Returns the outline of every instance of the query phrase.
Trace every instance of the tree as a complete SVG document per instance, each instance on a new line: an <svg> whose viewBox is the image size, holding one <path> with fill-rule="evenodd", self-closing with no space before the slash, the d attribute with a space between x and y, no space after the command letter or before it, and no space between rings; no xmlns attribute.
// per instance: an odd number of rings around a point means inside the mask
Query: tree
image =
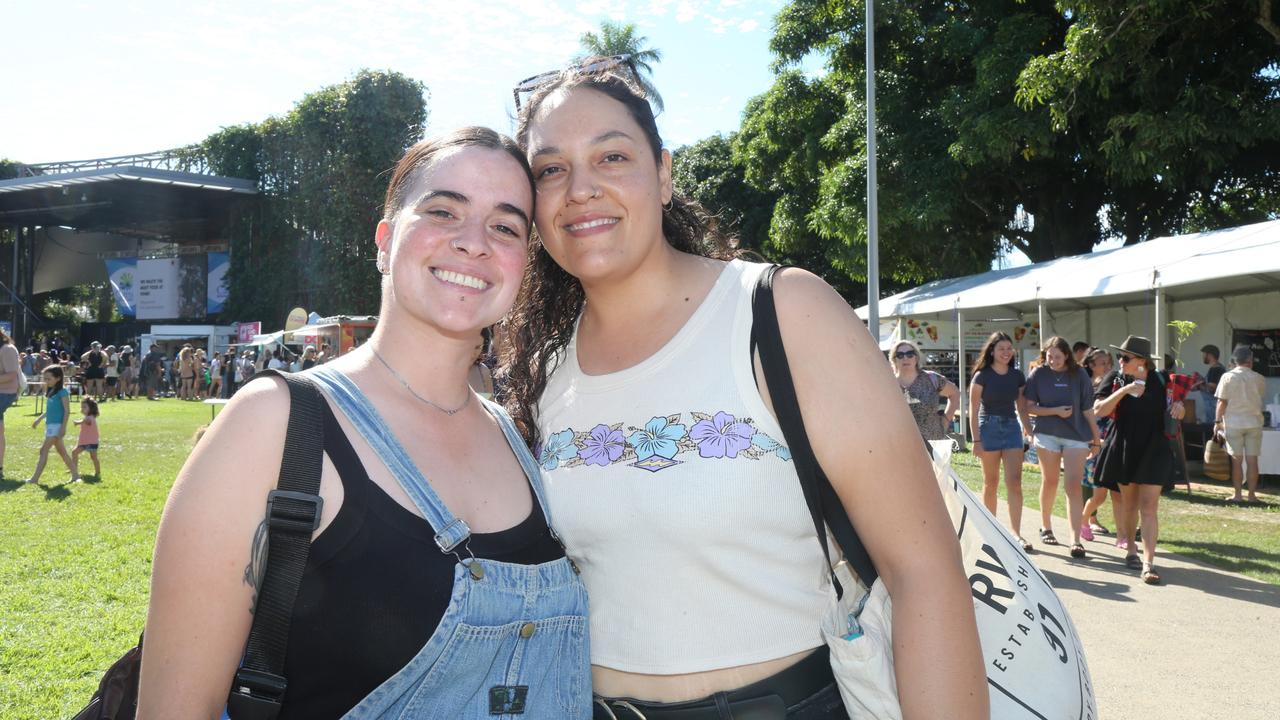
<svg viewBox="0 0 1280 720"><path fill-rule="evenodd" d="M1273 208L1280 153L1272 150L1280 125L1274 113L1280 100L1273 39L1258 21L1259 12L1225 0L1196 3L1213 11L1214 22L1204 22L1183 2L1052 2L1048 0L883 0L877 4L876 71L882 275L889 281L914 282L984 270L1000 247L1017 247L1037 261L1089 251L1097 241L1121 232L1132 241L1189 228L1197 218L1209 222L1225 197L1238 208L1256 203ZM777 58L775 83L746 109L735 152L752 186L777 194L770 238L784 245L813 236L831 267L859 279L865 278L865 58L863 2L794 0L779 14L771 46ZM795 66L814 53L825 59L824 72L808 77ZM1238 94L1246 97L1216 108L1209 106Z"/></svg>
<svg viewBox="0 0 1280 720"><path fill-rule="evenodd" d="M663 100L652 82L653 64L661 61L663 55L659 49L646 47L647 37L637 35L636 26L632 23L616 23L605 21L601 25L599 34L589 31L583 34L580 38L582 49L579 59L592 56L629 55L637 71L637 81L657 111L661 112L664 108Z"/></svg>
<svg viewBox="0 0 1280 720"><path fill-rule="evenodd" d="M305 96L288 115L254 124L223 128L190 152L192 165L205 164L210 172L255 180L260 196L234 212L230 229L231 261L227 278L228 298L224 312L235 319L282 322L290 307L300 306L325 313L376 314L380 295L379 277L373 268L373 234L392 167L410 144L420 139L427 116L422 84L397 73L364 70L348 81Z"/></svg>
<svg viewBox="0 0 1280 720"><path fill-rule="evenodd" d="M777 195L757 189L746 181L744 168L735 160L732 148L737 134L715 135L677 149L673 154L673 184L678 193L698 202L715 217L721 231L738 241L739 247L758 253L773 262L804 267L820 274L851 303L865 296L865 285L853 282L848 275L833 271L820 254L821 245L808 241L787 246L774 242L770 235L770 226Z"/></svg>
<svg viewBox="0 0 1280 720"><path fill-rule="evenodd" d="M1061 51L1033 58L1019 76L1017 98L1022 107L1048 106L1055 132L1077 132L1082 124L1090 130L1089 161L1103 167L1108 178L1107 219L1130 243L1172 232L1200 230L1259 221L1275 215L1280 203L1280 69L1276 59L1280 43L1280 29L1272 20L1271 1L1147 2L1076 1L1066 4L1073 20Z"/></svg>
<svg viewBox="0 0 1280 720"><path fill-rule="evenodd" d="M734 161L732 150L733 134L727 137L718 134L674 150L672 178L675 189L682 195L697 201L716 217L722 232L737 239L741 247L762 252L769 241L768 232L771 210L776 198L748 184L741 166Z"/></svg>

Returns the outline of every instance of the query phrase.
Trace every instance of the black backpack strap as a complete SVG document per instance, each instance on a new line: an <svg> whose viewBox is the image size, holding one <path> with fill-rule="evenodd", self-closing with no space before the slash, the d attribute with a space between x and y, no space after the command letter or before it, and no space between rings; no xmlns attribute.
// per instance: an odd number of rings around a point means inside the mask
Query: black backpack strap
<svg viewBox="0 0 1280 720"><path fill-rule="evenodd" d="M852 525L838 495L823 472L808 439L781 336L773 294L773 277L779 266L767 268L758 281L753 297L752 353L759 351L762 369L774 410L794 463L818 538L829 567L831 563L826 529L830 528L832 534L844 553L846 561L869 588L878 576L870 557ZM843 589L832 571L831 577L838 596L843 597Z"/></svg>
<svg viewBox="0 0 1280 720"><path fill-rule="evenodd" d="M278 484L267 499L268 544L266 567L242 664L235 675L227 707L229 717L235 720L274 720L279 713L287 682L283 674L291 616L310 549L312 533L319 524L323 504L319 494L323 448L323 398L314 382L306 376L269 370L256 373L253 379L274 376L285 380L290 394L290 410Z"/></svg>

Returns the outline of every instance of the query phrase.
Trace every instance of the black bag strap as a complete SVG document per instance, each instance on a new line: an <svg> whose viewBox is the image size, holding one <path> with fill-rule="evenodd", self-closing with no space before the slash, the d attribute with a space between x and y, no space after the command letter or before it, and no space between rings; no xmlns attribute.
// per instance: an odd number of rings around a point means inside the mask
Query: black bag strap
<svg viewBox="0 0 1280 720"><path fill-rule="evenodd" d="M850 566L869 588L879 575L842 505L838 495L823 472L808 439L781 336L773 294L773 276L780 267L775 265L766 269L759 279L753 295L753 322L751 336L752 353L759 351L762 369L775 413L792 457L828 568L831 564L826 528L830 530ZM839 597L843 597L843 589L832 570L831 579Z"/></svg>
<svg viewBox="0 0 1280 720"><path fill-rule="evenodd" d="M291 616L310 549L312 533L319 525L323 503L319 494L323 448L323 398L314 381L303 375L266 370L254 374L254 379L272 376L285 380L290 394L290 408L285 445L277 487L269 494L267 502L268 548L266 567L242 664L235 675L227 707L229 717L235 720L274 720L279 713L287 682L283 674Z"/></svg>

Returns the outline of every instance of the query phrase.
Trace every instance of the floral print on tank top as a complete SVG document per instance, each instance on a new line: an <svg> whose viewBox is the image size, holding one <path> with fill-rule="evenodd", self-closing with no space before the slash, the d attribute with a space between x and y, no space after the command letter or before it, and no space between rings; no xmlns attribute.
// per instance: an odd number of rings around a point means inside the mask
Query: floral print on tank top
<svg viewBox="0 0 1280 720"><path fill-rule="evenodd" d="M642 428L617 422L611 425L599 424L589 430L565 429L548 435L544 443L535 449L535 455L545 470L586 465L607 466L621 463L653 473L692 460L759 459L772 452L785 461L792 460L789 449L773 438L758 430L750 418L740 418L723 411L710 414L692 411L685 423L681 414L652 417Z"/></svg>

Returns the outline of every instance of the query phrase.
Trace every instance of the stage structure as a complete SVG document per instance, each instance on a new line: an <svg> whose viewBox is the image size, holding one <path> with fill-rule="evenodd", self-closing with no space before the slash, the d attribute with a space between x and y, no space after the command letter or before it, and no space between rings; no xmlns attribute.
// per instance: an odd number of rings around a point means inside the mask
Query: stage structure
<svg viewBox="0 0 1280 720"><path fill-rule="evenodd" d="M111 281L121 314L141 320L193 320L216 316L226 295L222 280L229 261L228 227L235 207L258 194L253 181L209 174L203 166L190 167L193 153L181 149L138 155L21 166L18 178L0 181L0 225L12 229L15 240L11 253L0 254L0 319L12 319L14 334L24 341L44 322L30 308L33 295L76 285Z"/></svg>

